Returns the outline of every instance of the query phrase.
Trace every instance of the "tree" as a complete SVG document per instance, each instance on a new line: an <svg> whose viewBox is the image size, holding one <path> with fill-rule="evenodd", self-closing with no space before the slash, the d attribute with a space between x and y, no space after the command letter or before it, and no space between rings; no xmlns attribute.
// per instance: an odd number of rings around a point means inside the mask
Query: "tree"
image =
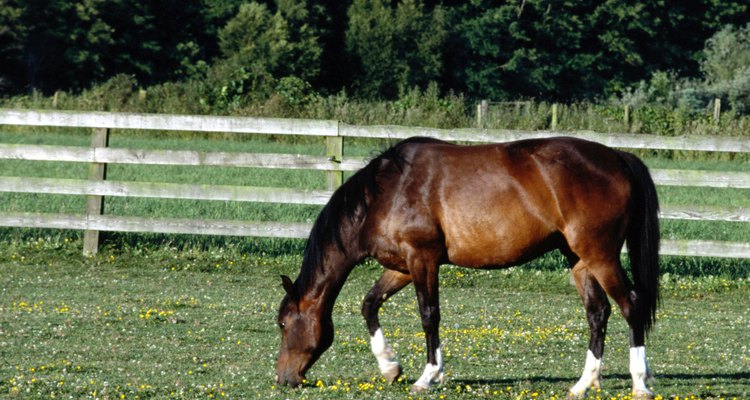
<svg viewBox="0 0 750 400"><path fill-rule="evenodd" d="M640 43L649 43L654 31L648 24L649 13L639 4L627 4L612 0L603 2L585 1L574 2L561 0L549 1L536 0L493 7L481 1L464 6L459 14L456 46L464 49L461 58L467 65L452 68L465 83L465 89L469 95L501 99L520 97L533 97L557 100L592 97L622 88L633 77L640 78L644 62L640 55Z"/></svg>
<svg viewBox="0 0 750 400"><path fill-rule="evenodd" d="M19 0L21 10L20 21L27 29L24 46L24 69L26 73L26 84L29 88L49 92L61 88L79 88L91 81L103 78L105 73L101 60L107 53L112 42L111 27L102 19L99 9L105 0L85 0L73 2L61 0L44 1L40 0Z"/></svg>
<svg viewBox="0 0 750 400"><path fill-rule="evenodd" d="M26 28L21 22L22 8L18 6L17 2L13 0L0 0L0 60L4 60L0 65L0 93L11 91L16 89L22 85L23 80L23 44L28 33Z"/></svg>
<svg viewBox="0 0 750 400"><path fill-rule="evenodd" d="M249 98L266 99L271 95L279 79L287 77L301 80L295 84L301 87L309 86L308 81L315 78L319 72L321 50L315 30L307 24L308 12L305 1L297 0L279 0L277 12L273 12L263 3L254 2L242 4L237 13L219 32L219 45L223 58L214 64L208 74L210 85L218 89L213 95L213 101L221 108L240 108Z"/></svg>
<svg viewBox="0 0 750 400"><path fill-rule="evenodd" d="M750 112L750 22L743 27L738 28L732 25L726 26L707 40L704 52L704 58L701 63L701 68L704 73L706 81L717 95L728 97L733 110L744 113Z"/></svg>
<svg viewBox="0 0 750 400"><path fill-rule="evenodd" d="M322 50L315 31L305 22L308 16L304 0L279 0L279 10L272 14L266 5L254 2L243 4L236 15L219 33L220 48L225 58L232 59L235 64L241 66L252 66L254 70L263 70L278 78L285 76L296 76L304 80L310 80L319 74L319 63Z"/></svg>
<svg viewBox="0 0 750 400"><path fill-rule="evenodd" d="M442 73L442 49L446 37L445 14L439 6L429 13L417 0L404 0L394 9L384 0L355 0L348 11L349 27L346 33L346 49L358 62L358 85L355 89L362 97L374 98L378 97L393 98L400 92L413 86L425 87L429 82L438 80Z"/></svg>

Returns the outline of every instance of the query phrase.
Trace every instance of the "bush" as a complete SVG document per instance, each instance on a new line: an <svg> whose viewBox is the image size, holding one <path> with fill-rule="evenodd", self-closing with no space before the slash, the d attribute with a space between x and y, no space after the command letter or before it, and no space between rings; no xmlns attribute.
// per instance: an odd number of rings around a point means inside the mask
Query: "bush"
<svg viewBox="0 0 750 400"><path fill-rule="evenodd" d="M745 114L750 113L750 23L741 28L730 25L725 27L707 40L704 50L704 58L701 63L701 67L708 85L717 96L727 98L733 110L739 113Z"/></svg>

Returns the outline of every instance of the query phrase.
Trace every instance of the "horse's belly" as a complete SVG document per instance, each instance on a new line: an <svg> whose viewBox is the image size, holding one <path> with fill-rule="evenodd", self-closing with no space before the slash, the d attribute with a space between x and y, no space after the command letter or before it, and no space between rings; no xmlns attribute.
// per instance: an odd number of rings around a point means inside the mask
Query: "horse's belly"
<svg viewBox="0 0 750 400"><path fill-rule="evenodd" d="M447 255L450 262L456 265L478 268L485 267L498 267L514 265L533 259L549 250L549 238L554 234L555 230L533 217L527 215L523 218L485 219L478 219L462 224L456 224L449 227L443 227Z"/></svg>
<svg viewBox="0 0 750 400"><path fill-rule="evenodd" d="M512 242L498 242L496 246L492 247L478 248L475 246L466 246L456 245L448 247L448 259L450 263L461 266L475 268L496 268L515 265L530 260L543 253L543 252L536 253L537 248L536 243L520 243L516 241Z"/></svg>

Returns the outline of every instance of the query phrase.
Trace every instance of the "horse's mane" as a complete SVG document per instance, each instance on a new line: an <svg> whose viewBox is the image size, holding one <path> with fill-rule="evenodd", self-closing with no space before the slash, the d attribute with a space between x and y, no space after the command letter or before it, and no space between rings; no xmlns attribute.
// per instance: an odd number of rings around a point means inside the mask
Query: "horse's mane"
<svg viewBox="0 0 750 400"><path fill-rule="evenodd" d="M311 282L313 276L324 268L323 260L326 249L333 244L342 252L346 252L341 233L343 222L353 222L359 218L363 219L366 215L369 202L377 196L380 191L377 180L378 176L390 173L401 172L408 162L405 158L403 150L406 144L419 143L441 142L435 139L420 137L414 137L402 141L384 151L352 176L334 192L330 199L318 216L313 226L305 248L300 274L295 283L297 293L304 293Z"/></svg>

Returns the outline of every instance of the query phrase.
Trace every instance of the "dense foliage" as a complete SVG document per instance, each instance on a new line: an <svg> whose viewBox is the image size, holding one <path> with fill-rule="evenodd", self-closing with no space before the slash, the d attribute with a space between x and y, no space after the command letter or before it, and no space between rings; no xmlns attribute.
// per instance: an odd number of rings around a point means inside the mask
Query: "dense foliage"
<svg viewBox="0 0 750 400"><path fill-rule="evenodd" d="M723 96L740 112L749 110L748 99L749 7L745 0L695 0L675 2L656 0L636 2L607 1L533 0L515 1L387 0L221 0L140 2L133 0L0 0L0 96L63 91L76 93L113 79L131 82L134 87L189 94L212 112L228 112L280 95L279 103L303 104L312 94L333 95L341 93L364 99L396 99L415 87L424 90L432 83L442 95L457 92L467 97L500 100L531 98L558 101L596 100L615 96L635 99L657 74L667 74L676 86L675 103L704 107L704 97Z"/></svg>

